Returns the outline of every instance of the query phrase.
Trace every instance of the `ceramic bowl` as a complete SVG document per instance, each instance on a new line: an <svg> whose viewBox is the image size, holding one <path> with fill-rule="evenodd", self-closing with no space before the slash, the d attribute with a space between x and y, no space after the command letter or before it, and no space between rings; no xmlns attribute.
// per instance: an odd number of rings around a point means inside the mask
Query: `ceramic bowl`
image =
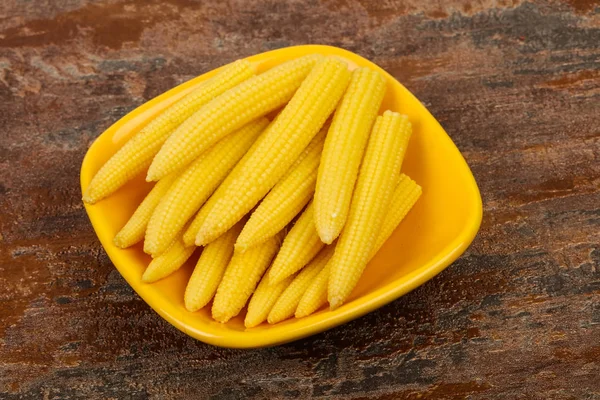
<svg viewBox="0 0 600 400"><path fill-rule="evenodd" d="M482 205L478 188L470 169L451 139L433 116L404 86L379 67L363 57L342 49L328 46L308 45L274 50L247 58L257 64L260 72L286 61L310 53L317 53L340 57L347 61L350 68L365 66L378 70L386 76L388 88L380 111L388 109L408 115L413 125L413 132L402 170L423 187L423 194L412 210L369 264L347 303L333 311L323 309L306 318L289 320L272 325L266 323L247 330L243 324L244 312L224 325L211 319L209 306L193 314L187 311L183 304L184 290L197 258L192 258L186 265L169 277L153 284L142 283L141 276L150 259L142 250L141 244L125 250L118 248L111 241L152 186L144 181L145 173L109 197L93 205L84 205L99 240L117 269L134 290L162 317L177 328L194 338L213 345L236 348L249 348L280 344L315 334L357 318L384 305L423 284L447 267L466 250L478 231L482 216ZM192 90L216 72L212 71L180 85L142 105L125 116L100 135L87 152L81 168L81 187L84 192L95 173L107 159L119 149L125 141L162 110Z"/></svg>

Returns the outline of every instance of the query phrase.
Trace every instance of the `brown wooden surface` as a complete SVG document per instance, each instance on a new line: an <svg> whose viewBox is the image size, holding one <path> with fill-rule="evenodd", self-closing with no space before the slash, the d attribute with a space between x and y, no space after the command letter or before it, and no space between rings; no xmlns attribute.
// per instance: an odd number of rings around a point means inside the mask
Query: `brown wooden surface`
<svg viewBox="0 0 600 400"><path fill-rule="evenodd" d="M600 399L600 4L593 0L475 0L461 1L321 0L267 1L117 0L1 0L0 9L0 399L37 398L211 398L466 399ZM81 205L78 172L83 155L96 136L125 113L180 82L237 58L275 48L302 43L322 43L344 47L376 62L406 84L440 121L465 156L479 184L485 206L481 232L465 255L432 281L391 304L356 321L307 339L275 348L247 351L215 348L189 338L162 320L130 289L111 264L95 236Z"/></svg>

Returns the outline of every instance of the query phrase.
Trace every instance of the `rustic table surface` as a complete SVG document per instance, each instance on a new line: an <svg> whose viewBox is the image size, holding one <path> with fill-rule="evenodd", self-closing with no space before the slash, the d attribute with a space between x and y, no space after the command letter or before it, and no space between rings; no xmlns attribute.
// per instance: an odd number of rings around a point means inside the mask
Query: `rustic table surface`
<svg viewBox="0 0 600 400"><path fill-rule="evenodd" d="M484 0L452 1L306 0L280 1L106 0L2 0L0 10L0 399L115 398L320 398L420 399L600 399L600 3L593 0ZM126 284L101 248L80 202L79 169L84 154L96 136L130 110L179 83L235 59L272 49L303 43L321 43L344 47L376 62L405 84L435 115L463 153L479 183L485 208L481 230L469 250L442 274L410 294L358 320L310 338L274 348L245 351L216 348L191 339L162 320Z"/></svg>

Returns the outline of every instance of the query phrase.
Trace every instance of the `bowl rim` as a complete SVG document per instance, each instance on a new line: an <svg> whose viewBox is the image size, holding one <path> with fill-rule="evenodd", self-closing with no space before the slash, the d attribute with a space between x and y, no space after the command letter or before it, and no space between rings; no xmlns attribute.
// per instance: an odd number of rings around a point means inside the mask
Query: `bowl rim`
<svg viewBox="0 0 600 400"><path fill-rule="evenodd" d="M369 60L348 50L332 46L311 44L287 47L261 53L244 58L252 62L263 62L273 58L293 58L312 53L320 53L326 55L340 56L351 62L358 62L382 73L397 87L403 88L418 103L444 134L438 139L445 142L444 145L453 147L460 157L458 159L462 172L467 178L475 208L468 215L464 227L455 238L451 241L429 262L401 277L348 303L333 311L321 312L313 315L309 323L306 318L297 320L292 324L281 323L264 327L259 327L243 330L229 330L219 329L201 330L190 324L191 313L164 302L151 285L143 283L117 261L122 250L112 246L112 240L102 237L96 225L102 215L93 205L84 203L85 210L102 245L114 266L140 297L166 321L191 337L212 345L229 348L252 348L272 346L300 339L340 325L364 315L408 293L437 275L459 257L468 247L474 239L480 227L483 213L481 196L476 181L462 154L437 120L415 96L391 75ZM90 165L101 136L112 135L129 121L156 105L208 78L221 68L219 67L181 84L139 106L117 121L102 133L92 144L86 153L82 162L80 178L82 193L90 182L87 178L93 176ZM292 53L293 57L288 57L285 53Z"/></svg>

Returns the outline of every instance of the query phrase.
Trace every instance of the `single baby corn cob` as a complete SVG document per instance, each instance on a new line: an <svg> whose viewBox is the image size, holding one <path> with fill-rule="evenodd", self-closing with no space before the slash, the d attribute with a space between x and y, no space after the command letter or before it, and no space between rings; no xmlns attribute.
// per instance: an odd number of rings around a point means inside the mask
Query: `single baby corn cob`
<svg viewBox="0 0 600 400"><path fill-rule="evenodd" d="M126 224L117 234L114 238L113 241L116 246L122 248L126 248L140 241L144 238L145 231L152 214L164 195L169 189L177 177L176 174L172 174L157 182L135 211Z"/></svg>
<svg viewBox="0 0 600 400"><path fill-rule="evenodd" d="M385 243L419 198L422 193L422 188L413 180L404 174L400 174L398 181L391 198L390 205L385 215L385 217L377 235L373 249L369 258L369 262Z"/></svg>
<svg viewBox="0 0 600 400"><path fill-rule="evenodd" d="M212 315L214 319L220 322L226 322L240 312L252 294L261 277L264 273L278 249L281 235L276 235L260 245L254 247L243 253L234 253L230 262L218 287L214 300L212 310Z"/></svg>
<svg viewBox="0 0 600 400"><path fill-rule="evenodd" d="M374 257L421 195L422 191L421 187L404 174L401 174L396 187L392 196L391 204L375 241L375 245L369 256L369 261ZM330 268L325 266L323 271L309 284L299 303L295 316L298 318L309 315L327 303L327 285ZM335 250L334 246L329 246L322 251L329 250ZM271 312L274 313L279 304L279 299ZM271 314L269 314L269 322L271 323ZM286 295L287 289L282 296ZM299 274L300 276L304 271Z"/></svg>
<svg viewBox="0 0 600 400"><path fill-rule="evenodd" d="M353 196L348 220L336 248L335 254L330 262L331 268L328 290L328 301L332 309L339 307L348 297L358 281L368 261L375 244L376 237L389 206L397 178L412 129L407 117L387 110L382 116L378 117L370 137Z"/></svg>
<svg viewBox="0 0 600 400"><path fill-rule="evenodd" d="M167 248L188 221L212 193L251 146L256 138L269 122L266 118L261 117L221 140L198 158L178 177L159 204L149 221L144 242L144 251L152 255L159 254Z"/></svg>
<svg viewBox="0 0 600 400"><path fill-rule="evenodd" d="M327 290L331 266L329 261L309 285L299 302L295 314L295 318L301 318L310 315L327 303Z"/></svg>
<svg viewBox="0 0 600 400"><path fill-rule="evenodd" d="M385 93L385 79L379 72L366 68L357 68L353 72L349 86L336 111L326 139L321 163L319 167L314 202L316 227L322 242L329 244L338 237L346 221L359 168L372 126L377 114Z"/></svg>
<svg viewBox="0 0 600 400"><path fill-rule="evenodd" d="M288 171L284 177L279 181L262 201L253 213L236 242L236 251L243 251L266 240L279 232L305 207L312 197L314 190L320 158L326 131L322 129Z"/></svg>
<svg viewBox="0 0 600 400"><path fill-rule="evenodd" d="M206 149L228 134L257 118L265 115L288 102L313 67L322 56L316 55L308 55L279 65L244 82L212 100L178 127L165 143L156 156L151 165L148 172L147 180L151 181L156 180L188 164Z"/></svg>
<svg viewBox="0 0 600 400"><path fill-rule="evenodd" d="M222 93L246 80L255 74L257 68L246 60L238 60L226 66L213 77L204 82L196 89L169 107L134 136L101 167L92 180L85 193L83 200L88 203L92 204L111 194L145 169L151 164L153 158L168 137L175 128L205 104Z"/></svg>
<svg viewBox="0 0 600 400"><path fill-rule="evenodd" d="M298 306L301 299L308 287L329 261L335 250L335 245L324 247L319 253L310 263L297 274L293 280L285 289L279 297L268 314L268 323L273 324L282 321L293 316ZM291 277L284 279L281 283L287 282Z"/></svg>
<svg viewBox="0 0 600 400"><path fill-rule="evenodd" d="M185 306L188 311L194 312L202 308L211 301L214 295L233 254L235 241L244 224L244 220L242 220L223 235L206 246L203 250L187 285L184 297Z"/></svg>
<svg viewBox="0 0 600 400"><path fill-rule="evenodd" d="M190 224L185 231L183 236L183 240L186 245L194 245L197 233L204 222L210 211L214 206L218 200L222 192L222 188L229 182L231 182L233 177L232 177L231 172L228 176L219 187L206 202L200 209Z"/></svg>
<svg viewBox="0 0 600 400"><path fill-rule="evenodd" d="M225 194L214 206L197 235L196 243L206 244L220 235L235 223L258 203L286 172L321 128L341 97L348 83L350 76L346 63L334 58L326 58L318 63L307 77L291 100L271 126L267 130L264 140L250 159L236 171L236 178L225 190Z"/></svg>
<svg viewBox="0 0 600 400"><path fill-rule="evenodd" d="M268 278L268 273L265 273L249 302L247 312L244 323L247 328L251 328L257 326L266 320L269 313L282 292L287 288L294 278L294 276L289 277L276 284L271 285Z"/></svg>
<svg viewBox="0 0 600 400"><path fill-rule="evenodd" d="M150 262L142 277L142 281L148 283L152 283L161 279L171 274L180 268L190 257L196 248L195 246L185 247L180 237L165 251L165 252Z"/></svg>
<svg viewBox="0 0 600 400"><path fill-rule="evenodd" d="M314 222L314 207L312 201L306 208L302 215L298 219L285 238L280 250L275 259L269 273L269 278L272 283L277 283L296 272L306 265L325 245L319 238Z"/></svg>

